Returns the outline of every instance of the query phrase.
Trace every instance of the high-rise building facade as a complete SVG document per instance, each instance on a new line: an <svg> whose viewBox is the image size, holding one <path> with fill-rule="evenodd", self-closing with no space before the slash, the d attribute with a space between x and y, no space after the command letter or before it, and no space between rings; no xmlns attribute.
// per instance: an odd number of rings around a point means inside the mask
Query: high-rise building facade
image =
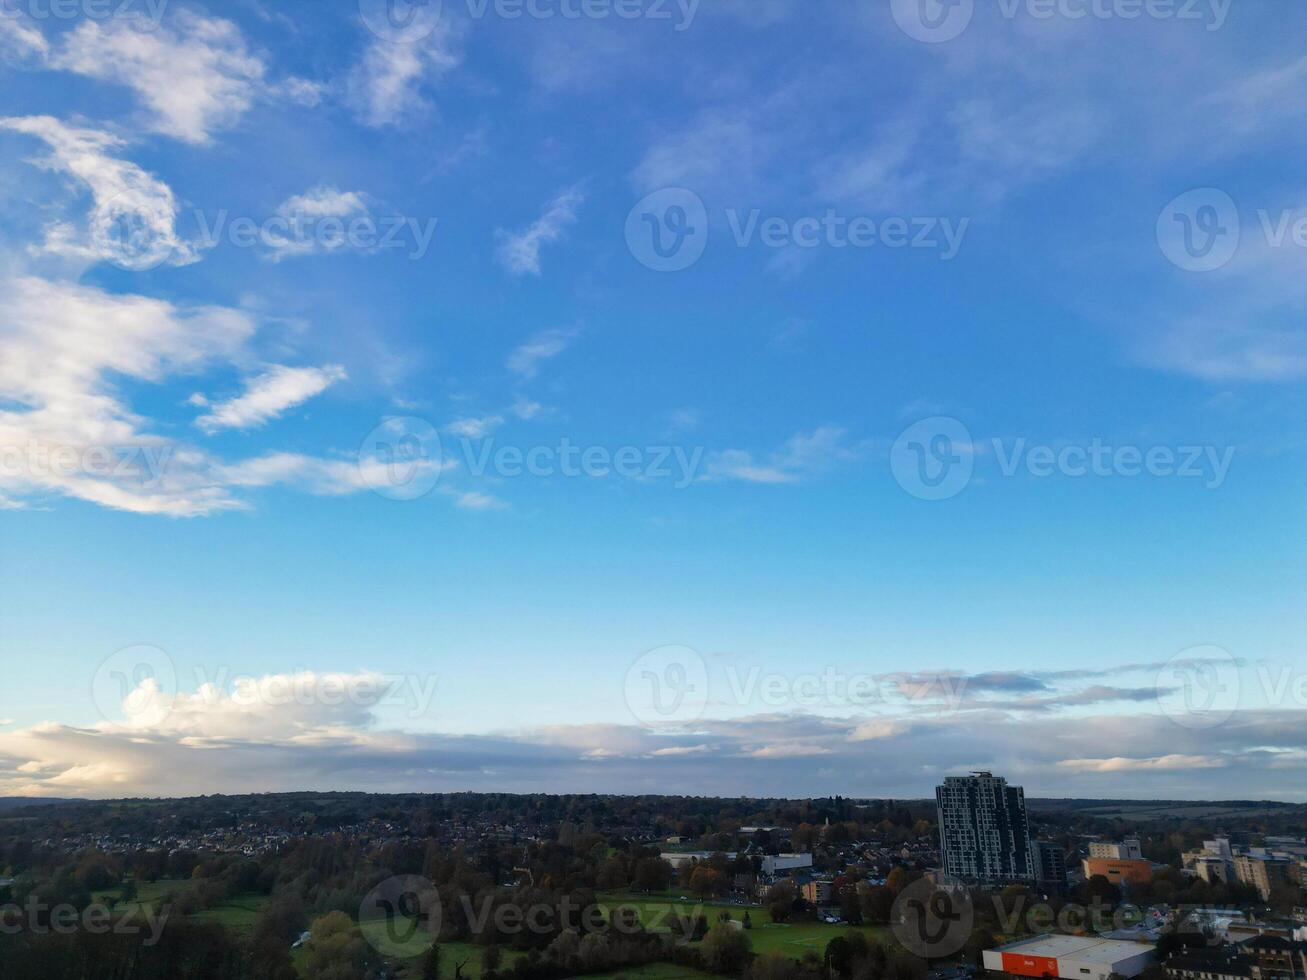
<svg viewBox="0 0 1307 980"><path fill-rule="evenodd" d="M1032 853L1034 861L1036 882L1042 888L1059 894L1066 889L1068 882L1068 869L1065 851L1060 844L1049 841L1032 841Z"/></svg>
<svg viewBox="0 0 1307 980"><path fill-rule="evenodd" d="M947 777L936 792L943 872L952 877L981 882L1031 881L1037 877L1023 788L1007 786L1006 779L984 771L963 777Z"/></svg>

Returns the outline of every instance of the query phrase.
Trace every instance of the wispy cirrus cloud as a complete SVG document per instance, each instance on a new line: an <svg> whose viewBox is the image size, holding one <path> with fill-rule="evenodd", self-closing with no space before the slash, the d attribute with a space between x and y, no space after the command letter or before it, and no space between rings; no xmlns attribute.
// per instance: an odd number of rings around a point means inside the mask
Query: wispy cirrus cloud
<svg viewBox="0 0 1307 980"><path fill-rule="evenodd" d="M146 30L125 18L87 19L78 24L50 56L48 66L131 88L146 110L147 125L153 130L192 144L208 144L216 132L234 125L267 90L265 61L250 49L239 28L233 22L180 8L165 23Z"/></svg>
<svg viewBox="0 0 1307 980"><path fill-rule="evenodd" d="M544 363L558 356L568 349L582 335L579 327L568 329L551 329L538 332L526 341L511 351L506 361L508 370L524 379L534 378ZM536 414L533 410L528 414Z"/></svg>
<svg viewBox="0 0 1307 980"><path fill-rule="evenodd" d="M334 384L347 379L343 367L333 365L322 367L290 367L278 365L259 375L247 380L244 393L225 401L210 403L202 396L192 397L192 404L207 406L209 410L196 420L196 425L208 434L225 429L247 430L261 426L321 393Z"/></svg>
<svg viewBox="0 0 1307 980"><path fill-rule="evenodd" d="M92 207L84 226L63 220L47 227L44 243L36 251L100 261L110 261L127 268L148 268L164 262L183 266L199 259L197 246L180 238L176 230L178 204L170 187L155 176L115 154L127 141L105 131L70 126L50 116L0 117L0 129L35 137L49 146L49 155L32 160L35 165L71 176L91 193Z"/></svg>
<svg viewBox="0 0 1307 980"><path fill-rule="evenodd" d="M807 433L799 433L791 437L781 449L762 457L751 451L734 449L715 452L707 457L703 481L737 481L761 484L793 484L844 461L855 458L856 450L847 445L845 429L833 426L824 426Z"/></svg>
<svg viewBox="0 0 1307 980"><path fill-rule="evenodd" d="M460 63L456 34L450 25L441 21L427 38L410 43L395 43L379 38L371 38L360 60L350 72L346 81L346 98L361 123L374 128L397 127L431 107L423 92L424 84L453 70Z"/></svg>
<svg viewBox="0 0 1307 980"><path fill-rule="evenodd" d="M545 244L553 244L563 239L565 231L577 220L577 211L585 198L580 185L575 185L562 192L547 204L542 214L535 222L518 232L512 232L501 229L496 233L499 243L497 259L513 275L541 275L541 250Z"/></svg>

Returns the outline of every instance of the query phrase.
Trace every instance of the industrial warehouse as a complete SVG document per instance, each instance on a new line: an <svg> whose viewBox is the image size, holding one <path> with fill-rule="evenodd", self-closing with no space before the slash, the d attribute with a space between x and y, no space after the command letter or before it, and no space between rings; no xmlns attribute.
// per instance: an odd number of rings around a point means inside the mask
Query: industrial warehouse
<svg viewBox="0 0 1307 980"><path fill-rule="evenodd" d="M1138 977L1152 961L1155 947L1149 944L1106 939L1090 936L1041 935L1027 938L984 952L983 957L984 967L991 972L1031 978L1056 978L1060 980L1106 980L1113 975L1125 978Z"/></svg>

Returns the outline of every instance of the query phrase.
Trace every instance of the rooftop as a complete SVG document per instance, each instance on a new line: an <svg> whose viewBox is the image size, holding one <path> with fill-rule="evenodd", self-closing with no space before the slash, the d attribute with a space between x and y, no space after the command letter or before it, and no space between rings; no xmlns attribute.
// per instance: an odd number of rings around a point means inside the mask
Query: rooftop
<svg viewBox="0 0 1307 980"><path fill-rule="evenodd" d="M999 952L1019 952L1023 955L1053 959L1072 958L1082 961L1109 963L1153 949L1153 944L1107 939L1096 936L1075 936L1050 934L1024 938L998 947Z"/></svg>

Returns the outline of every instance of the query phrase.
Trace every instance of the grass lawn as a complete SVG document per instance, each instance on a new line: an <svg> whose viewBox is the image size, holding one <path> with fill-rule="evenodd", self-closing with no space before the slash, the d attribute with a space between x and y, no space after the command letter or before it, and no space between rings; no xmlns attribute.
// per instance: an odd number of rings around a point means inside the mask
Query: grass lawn
<svg viewBox="0 0 1307 980"><path fill-rule="evenodd" d="M385 921L377 919L360 922L360 929L368 939L385 952L394 964L409 967L408 972L416 976L428 947L423 935L401 925L388 933ZM453 980L458 964L463 964L462 977L466 980L480 980L482 973L482 957L485 947L478 944L462 942L441 942L441 980ZM501 946L503 968L510 965L523 954ZM294 958L302 973L301 958Z"/></svg>
<svg viewBox="0 0 1307 980"><path fill-rule="evenodd" d="M136 901L129 903L120 902L121 886L94 893L92 900L109 908L114 912L139 911L148 904L156 908L165 903L169 896L178 889L189 883L187 879L161 879L154 882L138 881L138 893Z"/></svg>
<svg viewBox="0 0 1307 980"><path fill-rule="evenodd" d="M251 931L260 911L270 898L264 894L247 894L236 896L213 908L195 913L192 918L197 921L218 922L235 932L242 933Z"/></svg>
<svg viewBox="0 0 1307 980"><path fill-rule="evenodd" d="M767 907L679 901L679 895L672 899L637 894L605 893L600 896L599 903L609 911L620 905L633 906L640 910L642 922L653 931L668 931L665 922L675 910L686 914L698 909L705 915L711 925L722 911L730 912L732 919L741 920L747 909L753 926L748 933L754 952L763 953L778 951L799 959L808 951L822 952L829 941L852 930L861 931L872 941L887 944L890 940L889 930L882 926L867 926L857 927L816 922L774 923Z"/></svg>

